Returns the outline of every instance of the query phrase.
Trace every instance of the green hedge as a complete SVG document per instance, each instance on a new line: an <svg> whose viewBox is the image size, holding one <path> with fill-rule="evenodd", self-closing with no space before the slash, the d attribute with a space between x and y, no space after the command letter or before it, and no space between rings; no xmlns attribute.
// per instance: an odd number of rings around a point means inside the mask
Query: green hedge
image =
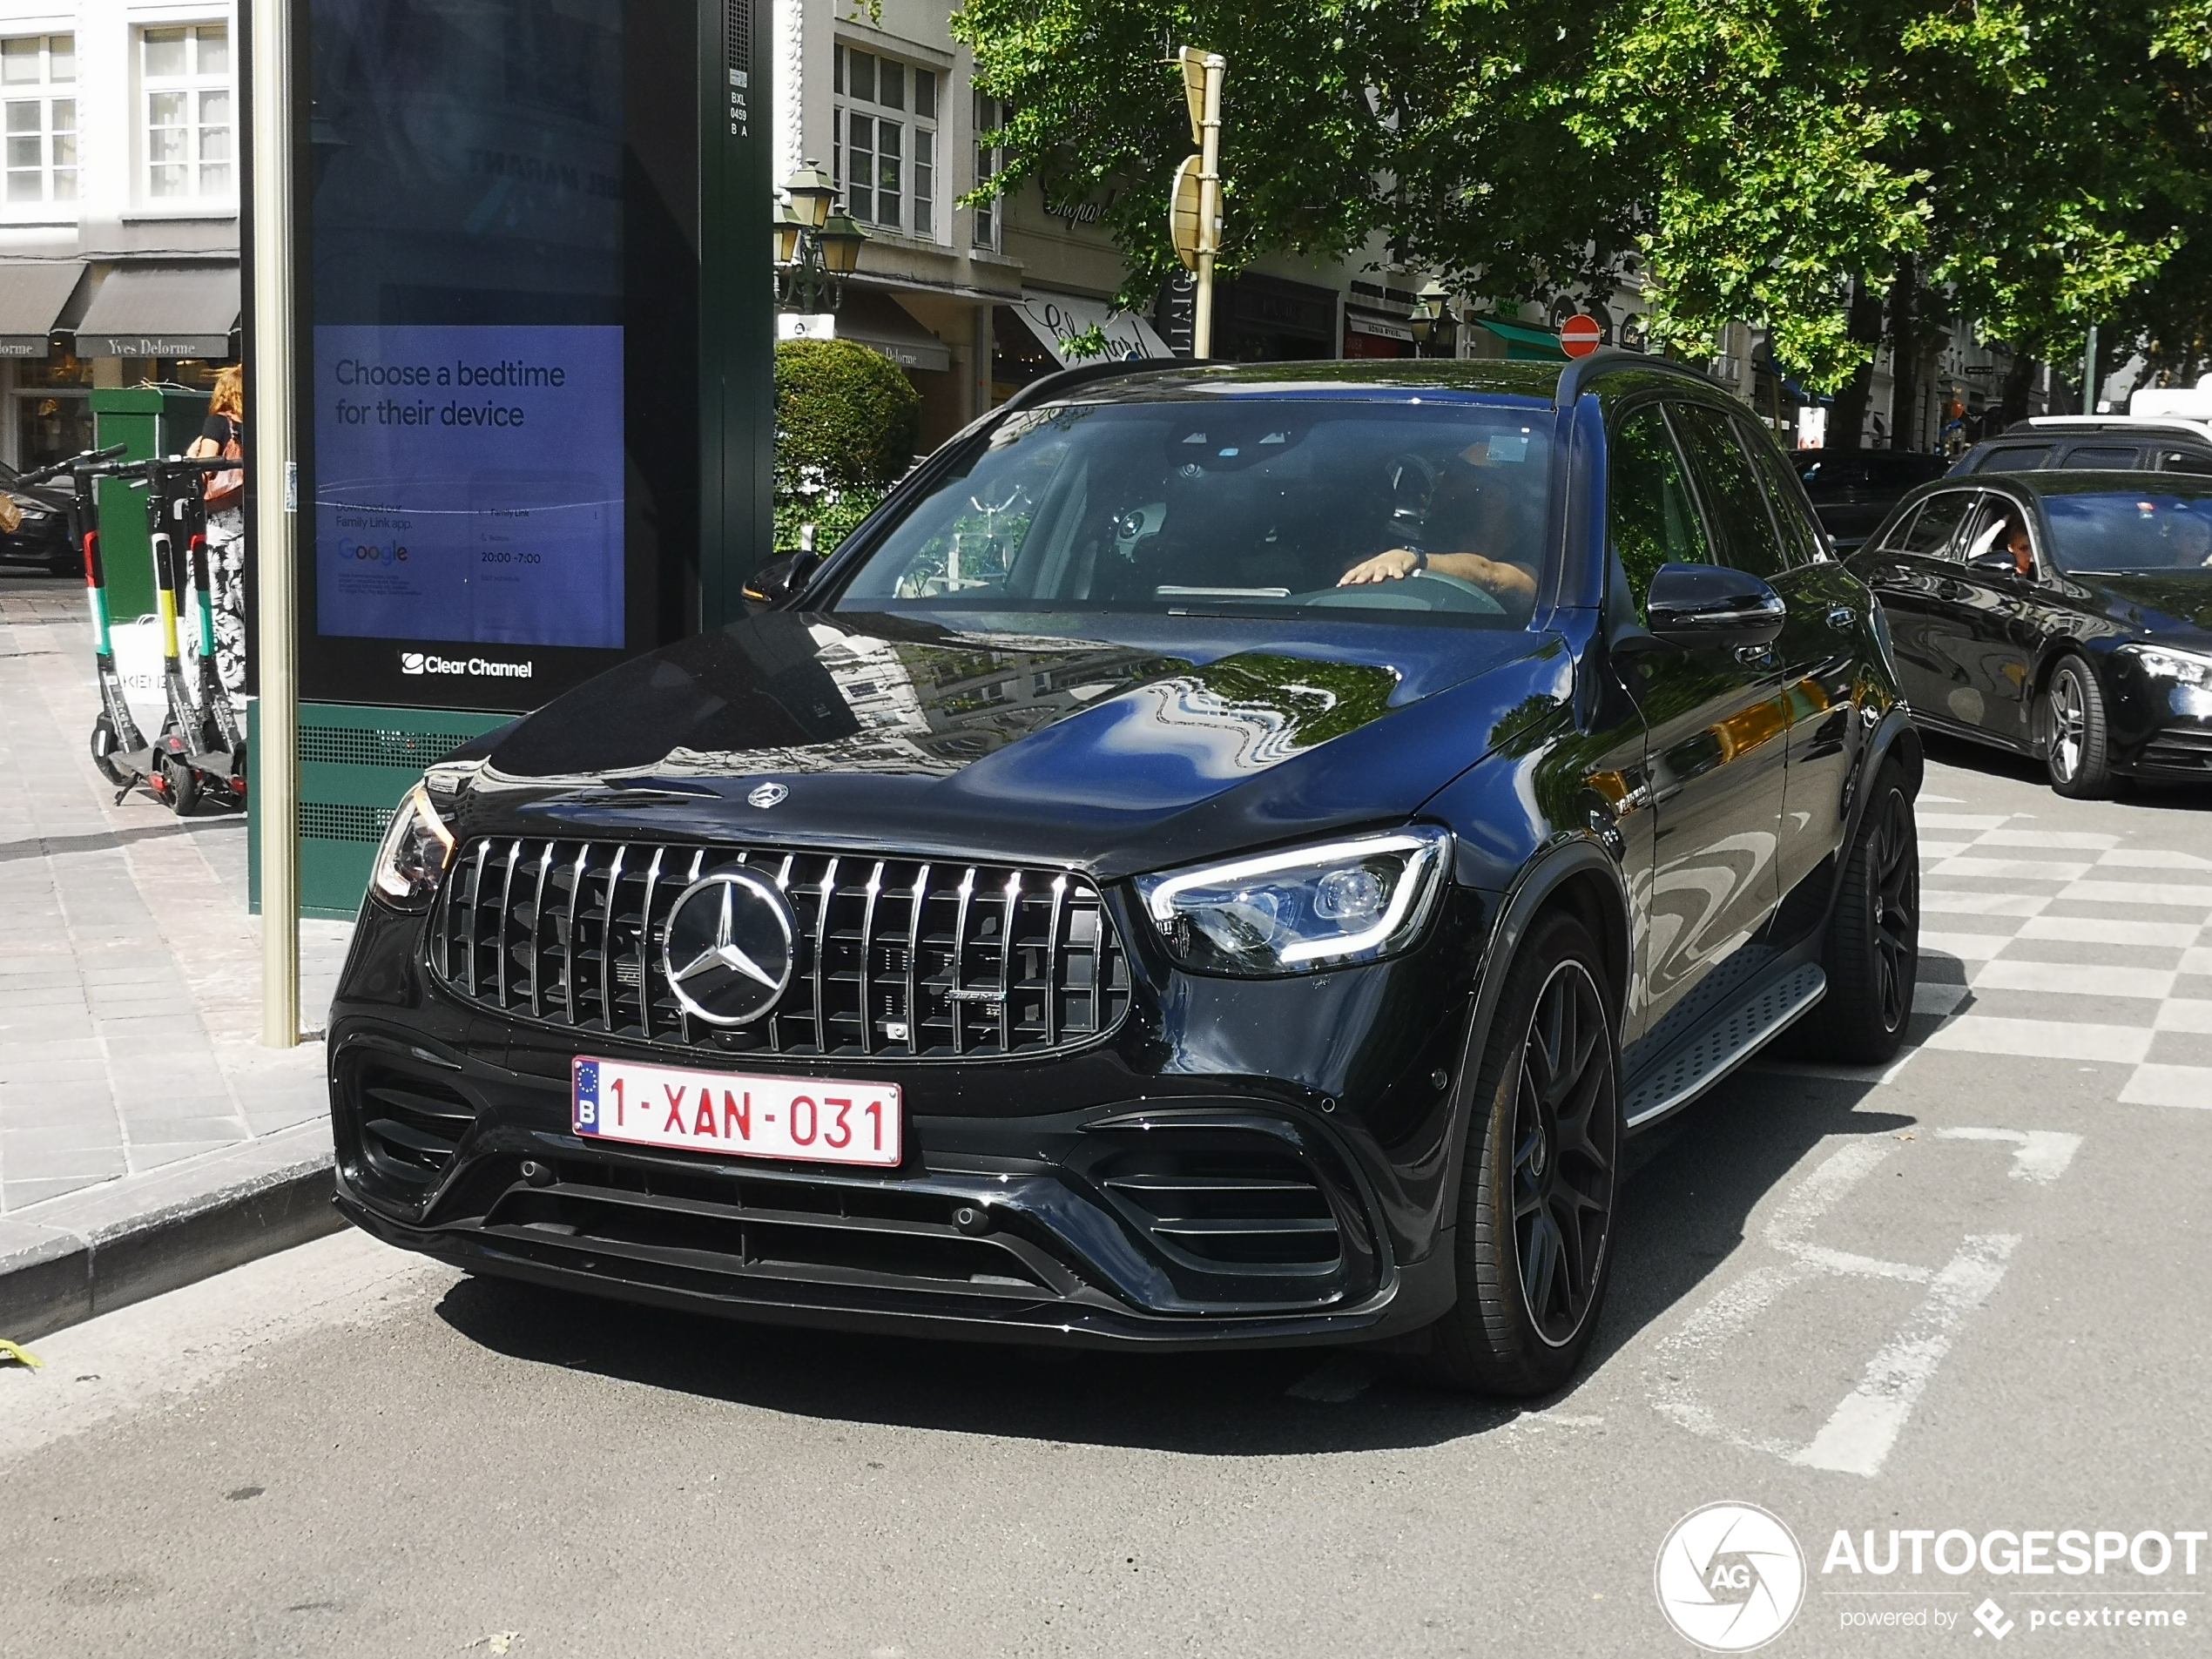
<svg viewBox="0 0 2212 1659"><path fill-rule="evenodd" d="M786 341L777 347L775 368L779 468L818 468L824 482L835 485L888 485L909 469L919 441L921 398L902 371L886 358L853 341Z"/></svg>
<svg viewBox="0 0 2212 1659"><path fill-rule="evenodd" d="M786 552L799 547L801 526L814 524L816 549L826 555L876 506L892 482L908 469L919 442L921 397L900 368L880 355L849 341L780 341L776 351L777 448L775 475L775 547Z"/></svg>

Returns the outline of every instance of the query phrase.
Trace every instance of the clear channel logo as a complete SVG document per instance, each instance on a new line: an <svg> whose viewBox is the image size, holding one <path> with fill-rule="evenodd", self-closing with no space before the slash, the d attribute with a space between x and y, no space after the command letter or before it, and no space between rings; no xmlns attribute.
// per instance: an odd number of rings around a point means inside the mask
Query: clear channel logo
<svg viewBox="0 0 2212 1659"><path fill-rule="evenodd" d="M528 679L534 677L534 662L502 662L482 658L448 658L429 652L402 651L399 654L400 671L406 676L440 675Z"/></svg>
<svg viewBox="0 0 2212 1659"><path fill-rule="evenodd" d="M1660 1548L1655 1571L1656 1591L1662 1612L1676 1632L1700 1649L1714 1653L1743 1653L1764 1646L1788 1628L1803 1604L1806 1576L1804 1556L1789 1527L1772 1514L1754 1505L1721 1501L1696 1509L1675 1524Z"/></svg>

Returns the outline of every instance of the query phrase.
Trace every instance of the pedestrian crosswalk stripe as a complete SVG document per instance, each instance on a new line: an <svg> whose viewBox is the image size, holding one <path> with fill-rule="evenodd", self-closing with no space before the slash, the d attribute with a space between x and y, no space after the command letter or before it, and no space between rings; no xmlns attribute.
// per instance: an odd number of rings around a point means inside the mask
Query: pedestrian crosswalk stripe
<svg viewBox="0 0 2212 1659"><path fill-rule="evenodd" d="M2074 964L1991 959L1974 972L1970 981L1975 989L2001 989L2163 1001L2171 995L2177 974L2172 970L2101 967L2090 974Z"/></svg>
<svg viewBox="0 0 2212 1659"><path fill-rule="evenodd" d="M2147 1028L2002 1017L1968 1011L1949 1020L1925 1040L1923 1048L2048 1059L2137 1064L2147 1061L2154 1031Z"/></svg>
<svg viewBox="0 0 2212 1659"><path fill-rule="evenodd" d="M2119 1096L2122 1103L2212 1109L2212 1068L2145 1064L2138 1067Z"/></svg>

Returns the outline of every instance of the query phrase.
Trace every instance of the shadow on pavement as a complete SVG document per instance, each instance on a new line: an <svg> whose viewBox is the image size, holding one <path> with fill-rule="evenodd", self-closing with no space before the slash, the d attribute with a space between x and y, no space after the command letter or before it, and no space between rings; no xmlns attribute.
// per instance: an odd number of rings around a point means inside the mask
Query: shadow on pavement
<svg viewBox="0 0 2212 1659"><path fill-rule="evenodd" d="M1335 1366L1373 1385L1334 1402L1285 1393L1343 1350L1149 1355L840 1335L671 1313L496 1279L460 1281L440 1301L438 1314L465 1338L517 1359L812 1418L1223 1456L1317 1453L1432 1446L1490 1433L1549 1401L1504 1402L1460 1396L1396 1379L1381 1360L1351 1352ZM1739 1077L1669 1124L1633 1143L1611 1295L1585 1375L1691 1295L1742 1239L1750 1211L1826 1136L1886 1134L1912 1124L1912 1118L1852 1109L1870 1083L1757 1072Z"/></svg>

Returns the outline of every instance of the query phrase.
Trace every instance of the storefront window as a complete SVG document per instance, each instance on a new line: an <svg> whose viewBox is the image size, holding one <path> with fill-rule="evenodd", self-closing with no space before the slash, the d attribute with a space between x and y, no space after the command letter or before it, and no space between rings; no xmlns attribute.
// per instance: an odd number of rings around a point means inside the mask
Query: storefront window
<svg viewBox="0 0 2212 1659"><path fill-rule="evenodd" d="M30 391L15 394L17 439L16 464L24 470L64 460L94 447L94 427L87 392Z"/></svg>

